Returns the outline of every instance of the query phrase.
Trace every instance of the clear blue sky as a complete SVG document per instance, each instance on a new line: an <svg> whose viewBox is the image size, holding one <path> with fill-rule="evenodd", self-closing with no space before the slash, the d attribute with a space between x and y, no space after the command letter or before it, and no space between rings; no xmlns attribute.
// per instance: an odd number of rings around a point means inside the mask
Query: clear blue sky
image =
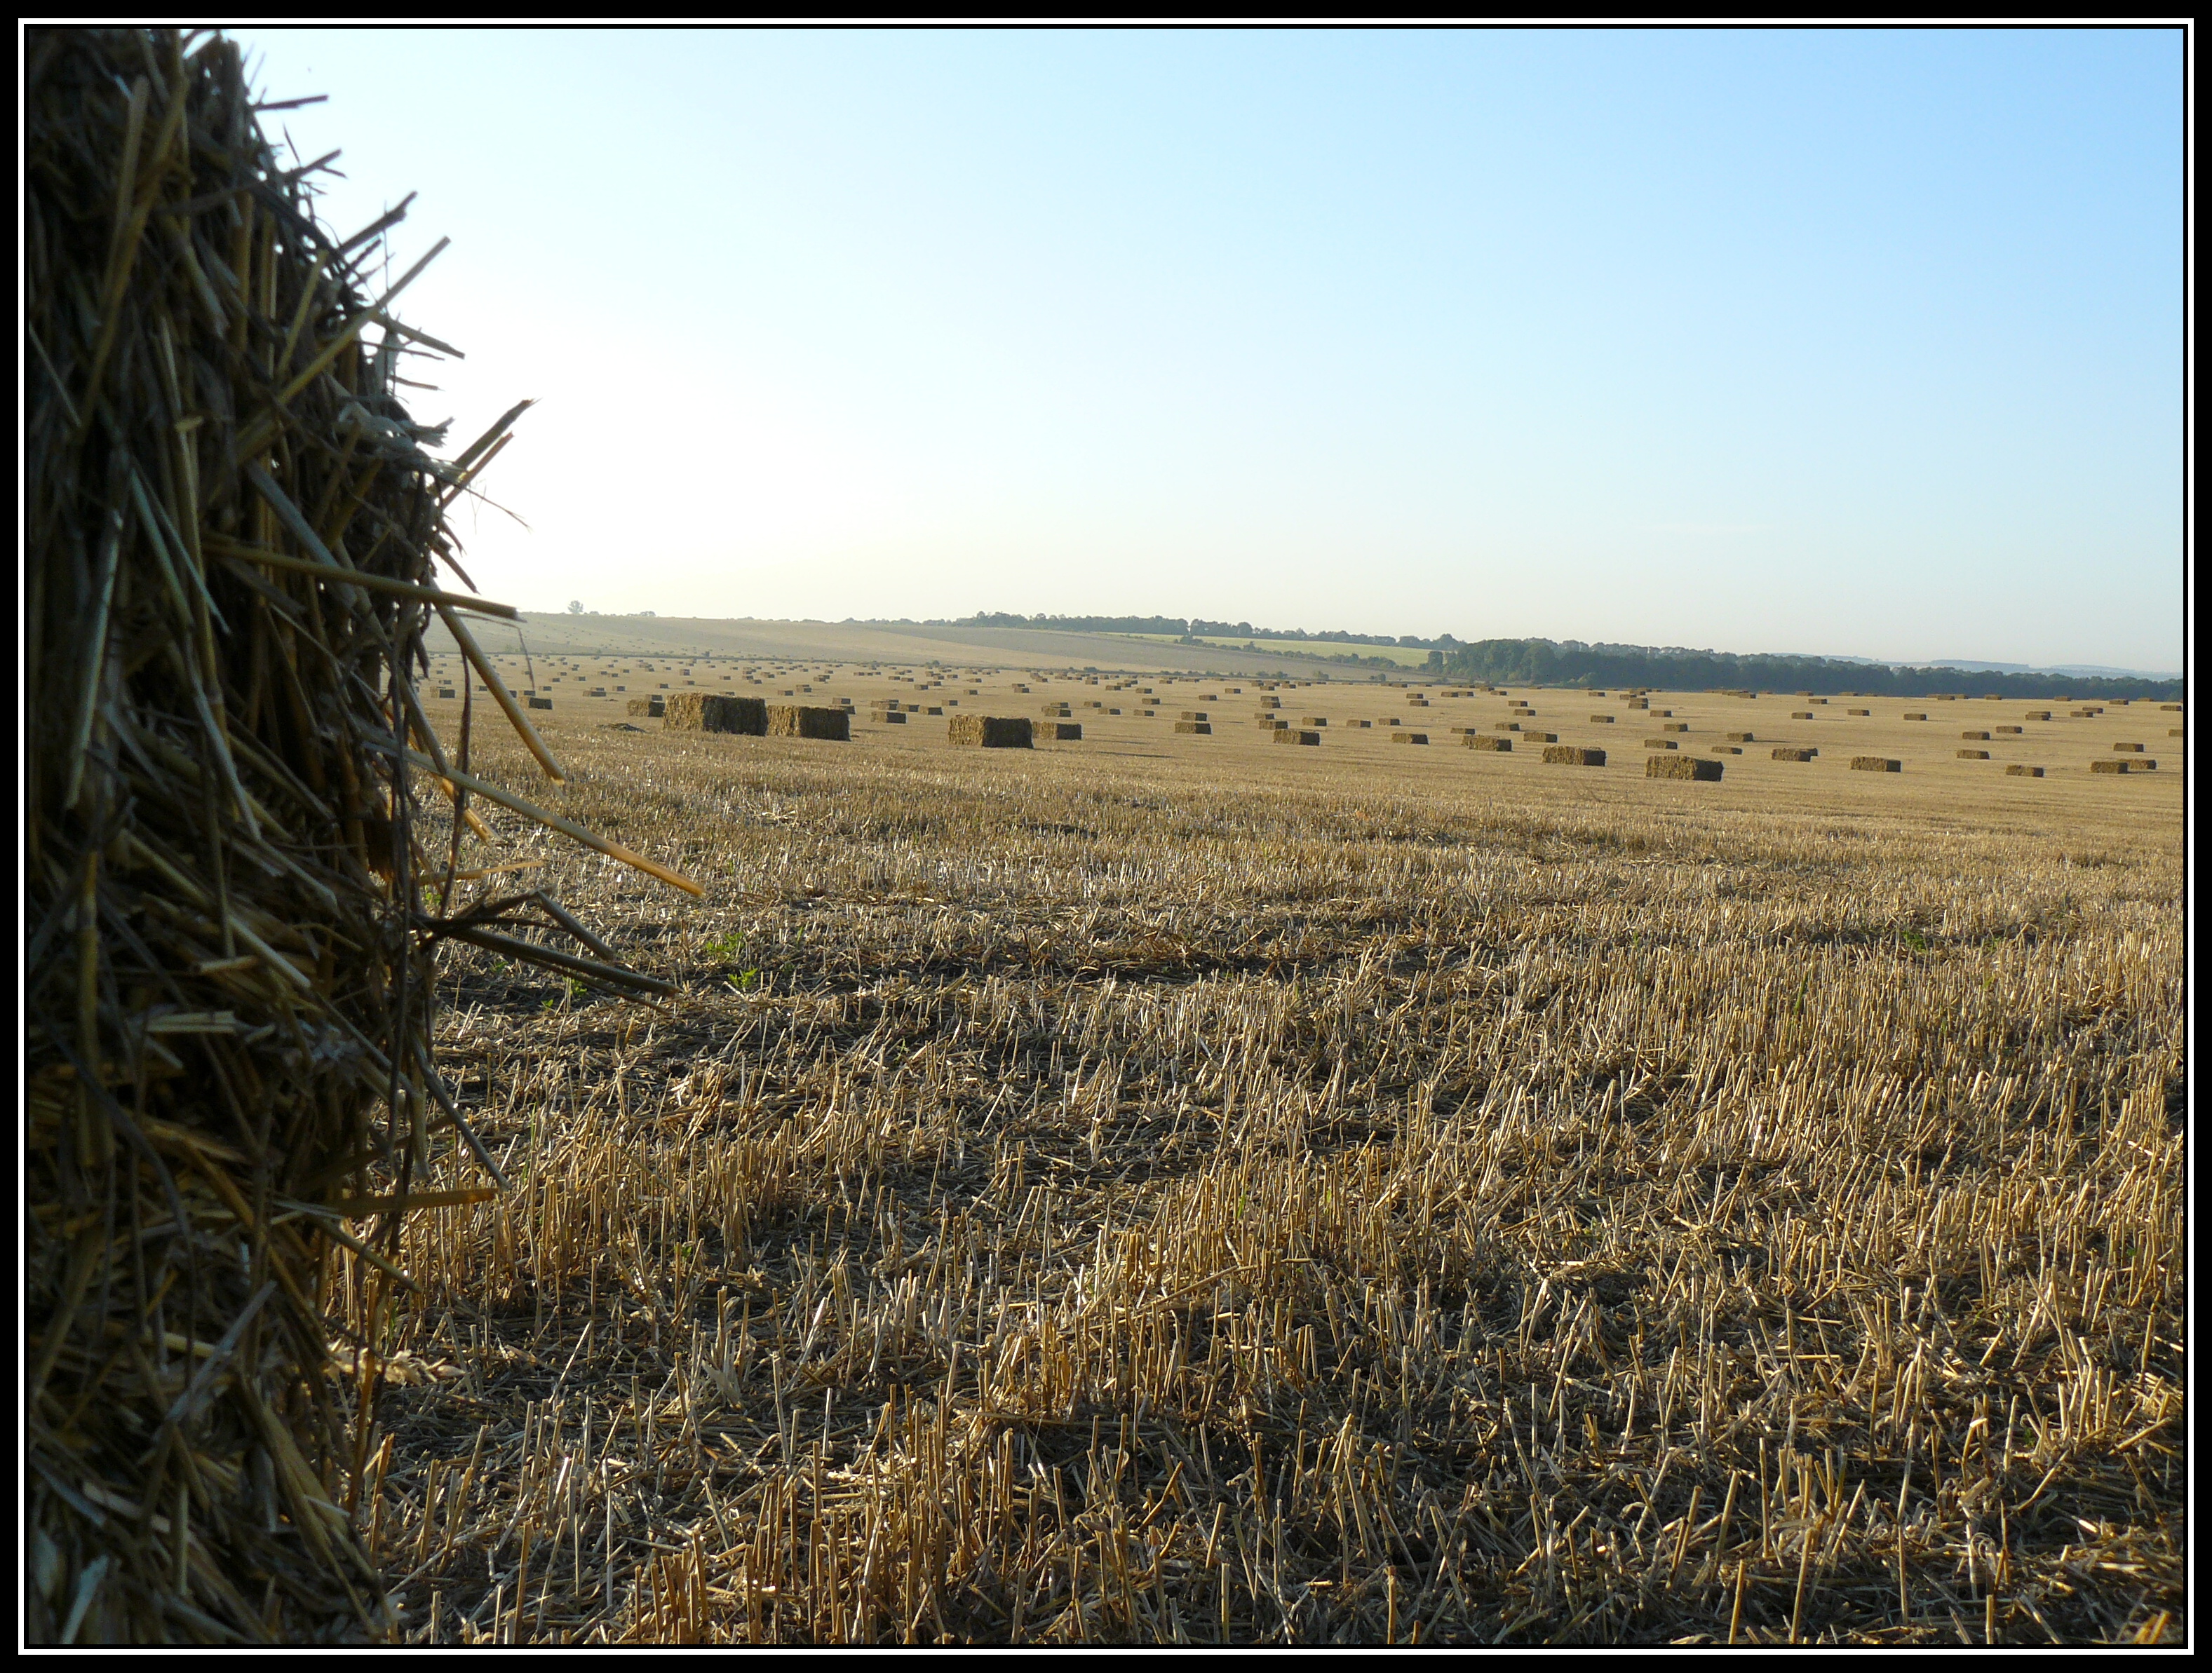
<svg viewBox="0 0 2212 1673"><path fill-rule="evenodd" d="M484 484L531 531L489 510L464 529L478 583L523 606L757 616L949 616L978 609L1195 615L1317 628L1608 639L1722 648L2179 667L2184 569L2183 50L2179 32L832 33L283 31L240 30L266 98L328 93L328 104L277 115L305 157L343 147L323 211L346 233L416 189L394 264L453 239L399 312L469 355L418 375L417 417L453 416L456 446L520 396L543 397Z"/></svg>

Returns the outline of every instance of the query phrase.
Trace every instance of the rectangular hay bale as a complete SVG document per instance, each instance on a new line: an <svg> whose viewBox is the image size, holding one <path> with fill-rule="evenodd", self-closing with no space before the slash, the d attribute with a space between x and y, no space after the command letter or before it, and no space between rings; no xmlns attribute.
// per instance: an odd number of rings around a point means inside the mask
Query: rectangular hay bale
<svg viewBox="0 0 2212 1673"><path fill-rule="evenodd" d="M1990 760L1990 751L1982 749L1961 749L1956 751L1957 758L1964 760Z"/></svg>
<svg viewBox="0 0 2212 1673"><path fill-rule="evenodd" d="M1045 720L1038 729L1040 736L1050 741L1079 741L1083 735L1081 723L1067 720Z"/></svg>
<svg viewBox="0 0 2212 1673"><path fill-rule="evenodd" d="M1414 745L1426 745L1429 740L1426 733L1403 730L1392 731L1390 743Z"/></svg>
<svg viewBox="0 0 2212 1673"><path fill-rule="evenodd" d="M1209 723L1202 720L1179 720L1174 723L1174 730L1178 734L1210 735L1212 730Z"/></svg>
<svg viewBox="0 0 2212 1673"><path fill-rule="evenodd" d="M2045 769L2041 767L2014 763L2007 766L2005 770L2008 776L2045 777Z"/></svg>
<svg viewBox="0 0 2212 1673"><path fill-rule="evenodd" d="M1850 765L1851 770L1893 773L1901 773L1901 761L1895 759L1869 755L1853 757Z"/></svg>
<svg viewBox="0 0 2212 1673"><path fill-rule="evenodd" d="M1468 748L1497 753L1510 753L1513 749L1513 740L1509 736L1498 736L1470 731L1463 736L1463 745Z"/></svg>
<svg viewBox="0 0 2212 1673"><path fill-rule="evenodd" d="M1033 747L1033 725L1029 717L990 717L976 714L950 717L948 723L948 740L953 746L992 749L1029 749Z"/></svg>
<svg viewBox="0 0 2212 1673"><path fill-rule="evenodd" d="M851 714L841 708L791 705L768 706L766 713L768 736L798 737L824 741L850 741Z"/></svg>
<svg viewBox="0 0 2212 1673"><path fill-rule="evenodd" d="M1316 746L1321 743L1321 734L1316 730L1294 729L1285 727L1275 729L1273 733L1273 742L1283 744Z"/></svg>
<svg viewBox="0 0 2212 1673"><path fill-rule="evenodd" d="M670 730L687 730L758 736L766 733L766 706L764 700L694 693L678 693L665 701L663 706L664 724Z"/></svg>
<svg viewBox="0 0 2212 1673"><path fill-rule="evenodd" d="M1602 767L1606 763L1606 752L1601 749L1590 747L1554 744L1545 748L1543 759L1547 764L1577 765Z"/></svg>
<svg viewBox="0 0 2212 1673"><path fill-rule="evenodd" d="M1780 761L1810 761L1817 754L1817 750L1810 748L1786 747L1773 748L1771 759Z"/></svg>
<svg viewBox="0 0 2212 1673"><path fill-rule="evenodd" d="M1717 781L1723 778L1723 762L1685 755L1653 755L1648 758L1645 773L1646 778Z"/></svg>

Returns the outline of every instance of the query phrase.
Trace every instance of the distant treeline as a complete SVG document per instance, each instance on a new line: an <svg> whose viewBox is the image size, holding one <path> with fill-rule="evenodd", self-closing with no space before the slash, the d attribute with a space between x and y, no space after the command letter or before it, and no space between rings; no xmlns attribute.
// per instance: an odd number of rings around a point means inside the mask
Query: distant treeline
<svg viewBox="0 0 2212 1673"><path fill-rule="evenodd" d="M1673 690L1744 689L1894 696L1959 695L2033 699L2072 696L2182 700L2184 681L2048 674L1971 671L1944 666L1893 666L1814 657L1726 653L1708 650L1503 638L1465 643L1448 633L1431 638L1258 627L1250 623L1152 616L1091 616L980 613L967 618L931 625L1295 642L1315 645L1409 647L1429 652L1425 673L1435 679L1529 685L1644 686ZM1386 670L1401 666L1384 659L1314 651L1300 653Z"/></svg>
<svg viewBox="0 0 2212 1673"><path fill-rule="evenodd" d="M1313 632L1302 629L1255 628L1252 623L1151 616L1024 615L1007 613L980 613L970 617L931 625L1040 629L1070 632L1158 635L1182 638L1225 638L1451 650L1461 643L1448 633L1431 639L1413 635L1359 634L1340 630Z"/></svg>
<svg viewBox="0 0 2212 1673"><path fill-rule="evenodd" d="M1629 686L1677 690L1740 689L1919 697L1949 693L1972 697L2039 698L2125 698L2177 701L2184 697L2184 681L1972 671L1947 667L1891 666L1818 658L1528 639L1490 639L1469 644L1430 659L1431 670L1441 678L1502 684Z"/></svg>

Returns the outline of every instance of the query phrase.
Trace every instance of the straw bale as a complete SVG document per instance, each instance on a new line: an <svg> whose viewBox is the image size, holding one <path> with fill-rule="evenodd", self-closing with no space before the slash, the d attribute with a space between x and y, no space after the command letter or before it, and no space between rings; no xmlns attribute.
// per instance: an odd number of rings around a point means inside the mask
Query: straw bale
<svg viewBox="0 0 2212 1673"><path fill-rule="evenodd" d="M1818 750L1812 748L1778 747L1771 749L1771 759L1779 761L1808 761L1817 755Z"/></svg>
<svg viewBox="0 0 2212 1673"><path fill-rule="evenodd" d="M2169 729L2167 735L2171 737L2177 738L2181 738L2185 736L2185 727L2174 727Z"/></svg>
<svg viewBox="0 0 2212 1673"><path fill-rule="evenodd" d="M2001 735L2021 735L2024 733L2024 727L2018 725L1997 725L1993 729L1996 733Z"/></svg>
<svg viewBox="0 0 2212 1673"><path fill-rule="evenodd" d="M2126 760L2099 759L2090 762L2090 769L2093 773L2125 773L2135 764Z"/></svg>
<svg viewBox="0 0 2212 1673"><path fill-rule="evenodd" d="M2185 706L2179 703L2161 703L2159 706L2162 712L2182 712Z"/></svg>
<svg viewBox="0 0 2212 1673"><path fill-rule="evenodd" d="M1524 742L1544 743L1553 743L1559 742L1559 735L1553 732L1537 730L1523 730L1522 736Z"/></svg>
<svg viewBox="0 0 2212 1673"><path fill-rule="evenodd" d="M1893 773L1901 772L1901 761L1896 759L1869 755L1853 757L1850 764L1852 770Z"/></svg>
<svg viewBox="0 0 2212 1673"><path fill-rule="evenodd" d="M1554 744L1545 749L1543 758L1547 764L1565 764L1603 767L1606 763L1606 753L1602 749L1578 746Z"/></svg>
<svg viewBox="0 0 2212 1673"><path fill-rule="evenodd" d="M437 688L437 696L441 699L453 699L456 696L455 689L450 686L441 686Z"/></svg>
<svg viewBox="0 0 2212 1673"><path fill-rule="evenodd" d="M1749 731L1729 731L1724 735L1729 741L1740 743L1749 743L1756 741L1753 734Z"/></svg>
<svg viewBox="0 0 2212 1673"><path fill-rule="evenodd" d="M1513 740L1510 737L1504 737L1468 731L1463 737L1463 745L1468 748L1497 753L1510 753L1513 749Z"/></svg>
<svg viewBox="0 0 2212 1673"><path fill-rule="evenodd" d="M2048 722L2051 718L2051 712L2047 710L2025 712L2023 718L2028 721Z"/></svg>
<svg viewBox="0 0 2212 1673"><path fill-rule="evenodd" d="M1927 721L1928 714L1924 712L1908 712L1902 714L1900 718L1905 720L1911 721Z"/></svg>
<svg viewBox="0 0 2212 1673"><path fill-rule="evenodd" d="M1615 724L1615 716L1609 714L1591 714L1589 718L1590 724Z"/></svg>
<svg viewBox="0 0 2212 1673"><path fill-rule="evenodd" d="M908 724L908 715L902 710L889 710L881 712L877 718L884 724L902 725Z"/></svg>
<svg viewBox="0 0 2212 1673"><path fill-rule="evenodd" d="M1302 727L1320 728L1328 726L1329 723L1326 716L1303 716L1299 723Z"/></svg>
<svg viewBox="0 0 2212 1673"><path fill-rule="evenodd" d="M1723 778L1723 763L1690 756L1655 755L1647 759L1646 773L1647 778L1686 779L1702 781L1718 781Z"/></svg>
<svg viewBox="0 0 2212 1673"><path fill-rule="evenodd" d="M2009 776L2045 777L2045 769L2041 767L2014 763L2007 766L2005 772Z"/></svg>
<svg viewBox="0 0 2212 1673"><path fill-rule="evenodd" d="M1187 722L1203 722L1209 719L1209 711L1183 711L1179 713L1179 719Z"/></svg>
<svg viewBox="0 0 2212 1673"><path fill-rule="evenodd" d="M1955 752L1957 758L1966 760L1990 760L1990 751L1982 749L1960 749Z"/></svg>
<svg viewBox="0 0 2212 1673"><path fill-rule="evenodd" d="M1870 709L1863 708L1848 708L1846 716L1856 717L1870 717L1871 712Z"/></svg>
<svg viewBox="0 0 2212 1673"><path fill-rule="evenodd" d="M665 700L656 697L630 699L626 705L626 711L631 717L647 718L665 718Z"/></svg>
<svg viewBox="0 0 2212 1673"><path fill-rule="evenodd" d="M532 709L550 710L554 706L553 700L549 697L531 696L526 700L527 706Z"/></svg>
<svg viewBox="0 0 2212 1673"><path fill-rule="evenodd" d="M1177 734L1210 735L1212 730L1209 723L1205 721L1179 720L1175 722L1173 729Z"/></svg>
<svg viewBox="0 0 2212 1673"><path fill-rule="evenodd" d="M1034 725L1028 717L989 717L973 713L948 718L948 740L953 746L989 749L1031 749Z"/></svg>
<svg viewBox="0 0 2212 1673"><path fill-rule="evenodd" d="M2138 742L2115 742L2112 746L2112 751L2121 753L2142 753L2145 746Z"/></svg>
<svg viewBox="0 0 2212 1673"><path fill-rule="evenodd" d="M1038 730L1040 736L1050 741L1079 741L1084 736L1081 723L1065 720L1046 720Z"/></svg>
<svg viewBox="0 0 2212 1673"><path fill-rule="evenodd" d="M1723 744L1711 745L1711 753L1717 755L1740 755L1744 752L1740 746Z"/></svg>
<svg viewBox="0 0 2212 1673"><path fill-rule="evenodd" d="M1990 741L1991 733L1986 730L1966 730L1960 732L1960 736L1962 740L1972 741Z"/></svg>
<svg viewBox="0 0 2212 1673"><path fill-rule="evenodd" d="M1400 730L1392 731L1390 743L1413 745L1426 745L1429 741L1425 732Z"/></svg>
<svg viewBox="0 0 2212 1673"><path fill-rule="evenodd" d="M452 766L418 706L433 611L453 632L467 668L552 777L559 771L458 613L515 614L466 595L448 513L460 475L500 451L520 406L448 463L398 398L396 304L365 294L379 231L343 243L316 221L304 170L282 163L259 124L235 43L161 29L70 27L25 32L22 89L23 905L32 924L23 985L23 1587L20 1632L30 1644L314 1643L390 1638L391 1612L355 1518L387 1346L379 1320L400 1223L434 1166L460 1176L459 1201L490 1197L500 1177L433 1067L432 1025L441 941L507 942L490 929L547 898L479 896L446 874L480 818L463 801L449 842L434 834L423 796L496 799L526 817L555 818ZM629 990L668 991L654 979L577 957L566 967ZM362 1350L355 1377L332 1377L331 1341ZM342 1239L368 1252L344 1278L328 1255ZM568 956L518 939L507 956L543 963Z"/></svg>
<svg viewBox="0 0 2212 1673"><path fill-rule="evenodd" d="M1279 743L1317 746L1322 740L1319 731L1285 728L1274 730L1273 736L1273 742Z"/></svg>
<svg viewBox="0 0 2212 1673"><path fill-rule="evenodd" d="M1679 743L1675 740L1662 738L1646 738L1642 741L1642 746L1648 749L1664 750L1679 750Z"/></svg>
<svg viewBox="0 0 2212 1673"><path fill-rule="evenodd" d="M845 710L832 707L771 704L766 707L767 736L795 737L826 741L850 741L851 714Z"/></svg>
<svg viewBox="0 0 2212 1673"><path fill-rule="evenodd" d="M1662 731L1667 733L1686 733L1690 729L1687 722L1668 722L1662 725Z"/></svg>

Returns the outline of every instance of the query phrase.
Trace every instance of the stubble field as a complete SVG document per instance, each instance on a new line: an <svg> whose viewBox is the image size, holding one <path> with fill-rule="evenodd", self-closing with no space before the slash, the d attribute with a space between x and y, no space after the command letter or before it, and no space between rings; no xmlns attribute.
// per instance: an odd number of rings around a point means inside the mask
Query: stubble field
<svg viewBox="0 0 2212 1673"><path fill-rule="evenodd" d="M1328 718L1320 746L1276 748L1255 723L1258 684L781 666L578 660L538 721L569 778L550 785L478 694L471 769L701 880L696 901L479 804L498 840L464 840L462 865L519 864L462 892L541 887L682 996L654 1008L587 996L475 951L451 958L442 1070L513 1182L496 1199L410 1216L366 1510L410 1642L2178 1642L2183 1617L2185 1196L2180 717L2146 706L2036 724L2000 703L1826 704L1653 694L1649 712L1571 692L1459 697L1335 686L1274 692L1286 719ZM622 702L684 679L782 701L911 700L907 723L857 718L850 744L667 732ZM953 751L927 711L1026 714L1065 696L1085 737L1030 751ZM1611 748L1604 769L1460 748L1446 727L1520 725ZM1646 779L1641 744L1671 707L1680 751L1725 761L1721 784ZM2091 775L2087 761L2140 736L2160 772ZM1212 715L1208 736L1137 715L1139 696ZM2020 724L1987 761L1957 760L1953 734ZM437 1185L482 1183L446 1133ZM1905 759L1900 774L1850 771L1867 750ZM455 744L460 703L434 701L431 718Z"/></svg>

